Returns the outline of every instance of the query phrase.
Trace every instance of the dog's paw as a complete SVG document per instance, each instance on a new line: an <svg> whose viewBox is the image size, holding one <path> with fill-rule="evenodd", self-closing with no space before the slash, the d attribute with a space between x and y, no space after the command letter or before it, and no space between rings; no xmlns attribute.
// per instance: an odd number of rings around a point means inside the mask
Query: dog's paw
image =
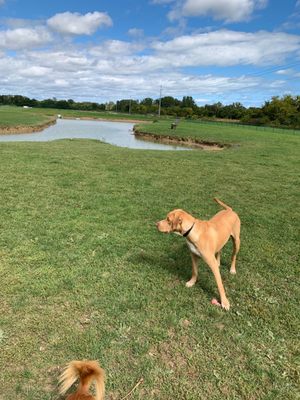
<svg viewBox="0 0 300 400"><path fill-rule="evenodd" d="M194 285L196 282L196 280L191 279L190 281L186 282L186 285L184 286L189 287L195 286Z"/></svg>
<svg viewBox="0 0 300 400"><path fill-rule="evenodd" d="M211 304L217 306L221 307L221 303L219 303L219 301L215 298L214 297L211 301Z"/></svg>
<svg viewBox="0 0 300 400"><path fill-rule="evenodd" d="M235 275L236 274L236 270L234 269L235 270L230 269L230 274Z"/></svg>
<svg viewBox="0 0 300 400"><path fill-rule="evenodd" d="M224 308L227 312L230 308L230 304L228 300L229 299L223 299L223 301L221 301L221 305L223 309Z"/></svg>

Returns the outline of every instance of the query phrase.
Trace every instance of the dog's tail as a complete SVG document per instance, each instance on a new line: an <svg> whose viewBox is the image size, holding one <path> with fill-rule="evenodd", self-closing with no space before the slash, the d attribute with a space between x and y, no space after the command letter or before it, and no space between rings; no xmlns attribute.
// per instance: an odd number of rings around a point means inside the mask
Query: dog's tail
<svg viewBox="0 0 300 400"><path fill-rule="evenodd" d="M60 394L64 394L72 385L79 378L80 383L76 393L79 394L83 391L87 392L93 381L95 382L96 392L96 400L103 400L105 392L105 373L97 361L71 361L65 368L63 372L60 377Z"/></svg>
<svg viewBox="0 0 300 400"><path fill-rule="evenodd" d="M232 208L221 201L217 198L214 198L214 201L218 203L220 205L227 210L232 210Z"/></svg>

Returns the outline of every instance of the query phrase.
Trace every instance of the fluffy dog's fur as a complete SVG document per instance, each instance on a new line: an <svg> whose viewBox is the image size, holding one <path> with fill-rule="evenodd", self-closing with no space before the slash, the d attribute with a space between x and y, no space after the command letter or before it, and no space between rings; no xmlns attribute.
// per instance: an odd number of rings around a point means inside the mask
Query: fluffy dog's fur
<svg viewBox="0 0 300 400"><path fill-rule="evenodd" d="M63 372L60 377L60 394L65 394L68 389L72 386L75 381L79 379L79 384L76 392L67 396L65 400L103 400L105 392L105 373L97 361L71 361L65 368ZM90 386L95 381L96 393L96 397L89 393Z"/></svg>

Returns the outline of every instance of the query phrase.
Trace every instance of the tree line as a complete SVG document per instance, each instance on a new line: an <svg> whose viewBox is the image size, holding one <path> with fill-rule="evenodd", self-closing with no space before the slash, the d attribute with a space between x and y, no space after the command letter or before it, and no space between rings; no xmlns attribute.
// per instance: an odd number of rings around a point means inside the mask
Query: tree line
<svg viewBox="0 0 300 400"><path fill-rule="evenodd" d="M119 100L115 102L99 103L93 102L76 102L72 99L66 100L57 100L56 98L41 100L31 99L27 97L19 95L0 95L0 105L9 105L48 108L94 111L105 111L149 115L157 116L160 109L160 115L165 115L183 118L194 119L218 119L235 120L243 124L261 125L277 127L283 127L296 129L300 129L300 96L285 95L281 97L276 96L267 101L260 107L251 107L247 108L237 101L228 105L224 105L219 102L202 106L198 106L191 96L185 96L180 100L171 96L166 96L159 99L153 99L148 97L141 100L125 99Z"/></svg>

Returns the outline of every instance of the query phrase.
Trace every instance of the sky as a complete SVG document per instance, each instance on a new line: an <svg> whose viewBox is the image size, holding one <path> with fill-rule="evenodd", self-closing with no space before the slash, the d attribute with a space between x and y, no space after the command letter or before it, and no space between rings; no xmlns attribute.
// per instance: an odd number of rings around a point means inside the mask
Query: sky
<svg viewBox="0 0 300 400"><path fill-rule="evenodd" d="M273 96L300 95L300 0L87 0L83 1L75 0L0 0L0 94L18 94L41 100L46 98L69 99L102 103L124 99L140 100L149 97L156 99L160 96L172 96L180 99L184 96L192 96L199 106L219 102L226 104L240 102L246 106L260 106Z"/></svg>

